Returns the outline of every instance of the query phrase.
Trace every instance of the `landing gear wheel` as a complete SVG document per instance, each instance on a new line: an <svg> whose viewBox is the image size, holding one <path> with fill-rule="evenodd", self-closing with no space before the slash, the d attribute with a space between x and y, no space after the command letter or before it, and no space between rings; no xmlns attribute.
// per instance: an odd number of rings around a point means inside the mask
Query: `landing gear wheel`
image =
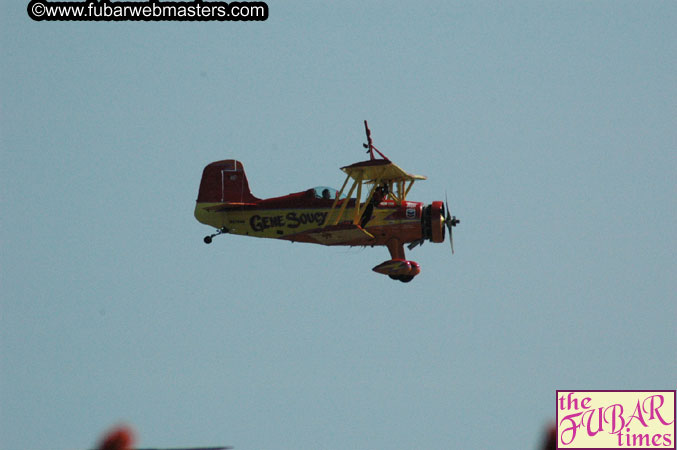
<svg viewBox="0 0 677 450"><path fill-rule="evenodd" d="M411 281L414 277L414 275L388 275L391 279L400 281L404 283L407 283Z"/></svg>
<svg viewBox="0 0 677 450"><path fill-rule="evenodd" d="M204 240L205 244L210 244L215 236L218 236L225 233L228 233L228 229L224 226L222 227L223 228L217 229L215 233L204 237L203 242Z"/></svg>

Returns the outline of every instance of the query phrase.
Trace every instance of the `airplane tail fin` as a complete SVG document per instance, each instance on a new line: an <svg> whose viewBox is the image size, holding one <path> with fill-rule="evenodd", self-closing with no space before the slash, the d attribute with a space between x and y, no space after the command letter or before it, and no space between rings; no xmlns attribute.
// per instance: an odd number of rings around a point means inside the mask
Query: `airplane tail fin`
<svg viewBox="0 0 677 450"><path fill-rule="evenodd" d="M260 200L251 194L246 175L242 163L235 160L223 160L211 163L204 168L198 195L197 202L202 203L232 202L241 203L254 202Z"/></svg>

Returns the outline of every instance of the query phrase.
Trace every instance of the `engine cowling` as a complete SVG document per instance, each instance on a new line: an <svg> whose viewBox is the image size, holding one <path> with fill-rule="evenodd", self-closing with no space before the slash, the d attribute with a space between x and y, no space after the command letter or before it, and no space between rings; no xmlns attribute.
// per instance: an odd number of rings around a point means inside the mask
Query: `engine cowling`
<svg viewBox="0 0 677 450"><path fill-rule="evenodd" d="M440 243L444 241L445 235L445 218L444 203L441 201L435 201L424 208L422 216L422 229L423 239L429 240L435 243Z"/></svg>

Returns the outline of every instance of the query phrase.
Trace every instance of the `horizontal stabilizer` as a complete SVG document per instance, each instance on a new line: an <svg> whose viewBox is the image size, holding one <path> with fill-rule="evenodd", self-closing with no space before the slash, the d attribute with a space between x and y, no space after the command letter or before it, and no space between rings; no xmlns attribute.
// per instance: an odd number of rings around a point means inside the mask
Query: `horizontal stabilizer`
<svg viewBox="0 0 677 450"><path fill-rule="evenodd" d="M224 202L219 204L205 207L203 209L210 212L217 212L228 211L241 208L245 206L257 206L257 203L247 202Z"/></svg>

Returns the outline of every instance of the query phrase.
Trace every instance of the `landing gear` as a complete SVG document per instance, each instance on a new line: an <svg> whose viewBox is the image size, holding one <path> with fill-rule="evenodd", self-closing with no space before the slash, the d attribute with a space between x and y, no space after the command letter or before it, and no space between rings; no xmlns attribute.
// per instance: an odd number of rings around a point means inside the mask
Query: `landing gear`
<svg viewBox="0 0 677 450"><path fill-rule="evenodd" d="M413 275L388 275L391 279L396 280L398 280L404 283L407 283L411 281L414 277Z"/></svg>
<svg viewBox="0 0 677 450"><path fill-rule="evenodd" d="M410 261L403 259L404 251L401 245L393 251L391 249L391 255L394 259L387 260L371 269L374 271L389 276L389 278L406 283L410 282L414 277L420 273L420 265L414 261Z"/></svg>
<svg viewBox="0 0 677 450"><path fill-rule="evenodd" d="M213 238L219 235L224 234L229 232L225 226L215 231L217 232L215 233L204 237L203 242L204 240L205 244L209 244L211 243Z"/></svg>

